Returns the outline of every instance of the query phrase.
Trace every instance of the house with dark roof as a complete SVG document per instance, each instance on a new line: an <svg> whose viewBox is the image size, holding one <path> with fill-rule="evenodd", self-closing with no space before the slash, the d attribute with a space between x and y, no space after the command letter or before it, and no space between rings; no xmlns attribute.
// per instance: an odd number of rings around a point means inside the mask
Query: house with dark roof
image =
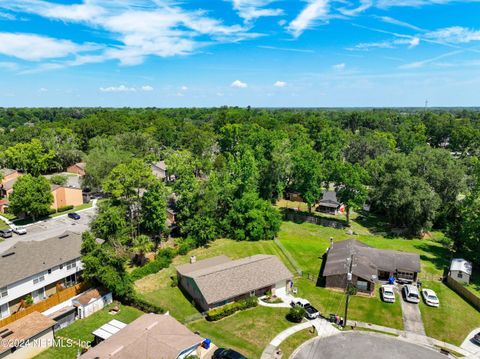
<svg viewBox="0 0 480 359"><path fill-rule="evenodd" d="M83 267L80 259L82 238L80 233L66 232L62 235L39 241L20 241L0 254L0 319L4 318L23 309L25 305L25 297L31 296L35 304L64 289L77 283Z"/></svg>
<svg viewBox="0 0 480 359"><path fill-rule="evenodd" d="M376 282L387 280L392 277L405 281L415 282L421 269L420 258L419 254L390 250L386 250L374 248L354 239L350 239L333 243L328 250L326 257L326 262L323 271L326 287L330 288L345 289L347 285L347 278L350 271L352 275L352 283L360 292L373 293Z"/></svg>
<svg viewBox="0 0 480 359"><path fill-rule="evenodd" d="M337 199L337 196L335 191L326 191L324 192L323 193L322 198L319 202L318 207L317 205L316 211L323 213L325 213L335 215L342 211L344 207Z"/></svg>
<svg viewBox="0 0 480 359"><path fill-rule="evenodd" d="M111 335L103 335L107 338L90 349L79 358L86 359L105 359L109 358L118 359L148 359L152 358L173 359L181 359L195 355L201 358L210 358L212 353L207 353L201 349L201 345L204 339L191 331L172 317L168 315L162 315L150 313L141 316L129 324L122 328L122 325L113 325L117 328L103 329L104 332L110 332ZM102 334L95 330L98 335Z"/></svg>
<svg viewBox="0 0 480 359"><path fill-rule="evenodd" d="M0 328L0 359L11 359L32 358L52 346L54 342L53 329L56 323L55 321L38 312L33 312L28 315Z"/></svg>
<svg viewBox="0 0 480 359"><path fill-rule="evenodd" d="M261 296L270 291L274 294L284 294L290 285L293 275L277 257L272 255L256 255L236 260L232 260L224 255L219 256L197 262L193 256L190 264L176 266L179 286L190 295L199 307L204 311L251 296Z"/></svg>

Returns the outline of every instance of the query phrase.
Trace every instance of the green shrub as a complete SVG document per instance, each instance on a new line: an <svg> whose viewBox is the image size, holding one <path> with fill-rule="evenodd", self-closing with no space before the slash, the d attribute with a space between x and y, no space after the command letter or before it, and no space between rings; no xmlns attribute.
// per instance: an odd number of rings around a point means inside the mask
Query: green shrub
<svg viewBox="0 0 480 359"><path fill-rule="evenodd" d="M162 314L166 311L161 307L144 300L136 295L134 295L131 299L127 300L125 304L127 304L140 310L146 313L149 313Z"/></svg>
<svg viewBox="0 0 480 359"><path fill-rule="evenodd" d="M178 242L177 253L180 255L185 255L191 250L195 248L195 241L190 237L187 238Z"/></svg>
<svg viewBox="0 0 480 359"><path fill-rule="evenodd" d="M168 248L160 249L158 252L156 258L161 257L166 258L171 260L172 259L176 256L177 253L176 252L173 248L167 247Z"/></svg>
<svg viewBox="0 0 480 359"><path fill-rule="evenodd" d="M236 302L227 304L221 307L212 309L207 312L206 320L211 321L216 321L233 314L238 311L243 310L254 307L258 305L258 299L255 297L249 297Z"/></svg>
<svg viewBox="0 0 480 359"><path fill-rule="evenodd" d="M67 206L59 207L57 210L57 212L63 212L68 211L73 209L74 207L73 205L69 205Z"/></svg>
<svg viewBox="0 0 480 359"><path fill-rule="evenodd" d="M52 175L50 179L50 182L53 184L62 186L66 184L68 180L68 177L65 175L58 174L56 175Z"/></svg>
<svg viewBox="0 0 480 359"><path fill-rule="evenodd" d="M299 323L301 322L303 318L305 313L303 308L299 306L295 306L290 309L286 317L287 319L288 320L295 323Z"/></svg>
<svg viewBox="0 0 480 359"><path fill-rule="evenodd" d="M177 287L178 285L178 278L177 276L173 276L172 279L172 281L170 285L172 287Z"/></svg>
<svg viewBox="0 0 480 359"><path fill-rule="evenodd" d="M157 256L154 260L148 263L142 267L135 268L130 275L133 282L148 275L153 274L158 272L162 269L169 267L172 262L172 258L169 257L169 255L162 254Z"/></svg>

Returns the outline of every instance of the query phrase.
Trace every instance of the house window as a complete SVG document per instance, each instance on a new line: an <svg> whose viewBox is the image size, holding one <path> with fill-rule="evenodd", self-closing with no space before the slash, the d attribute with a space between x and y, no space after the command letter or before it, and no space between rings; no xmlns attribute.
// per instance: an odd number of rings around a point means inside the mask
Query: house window
<svg viewBox="0 0 480 359"><path fill-rule="evenodd" d="M34 285L39 283L45 280L45 279L44 275L40 275L42 276L39 276L33 279L33 283Z"/></svg>
<svg viewBox="0 0 480 359"><path fill-rule="evenodd" d="M364 281L357 281L357 288L362 291L368 291L368 282Z"/></svg>
<svg viewBox="0 0 480 359"><path fill-rule="evenodd" d="M8 292L7 287L2 287L4 288L0 288L0 298L3 298L8 296Z"/></svg>
<svg viewBox="0 0 480 359"><path fill-rule="evenodd" d="M76 267L76 262L74 259L73 261L67 262L66 265L66 269L69 270Z"/></svg>
<svg viewBox="0 0 480 359"><path fill-rule="evenodd" d="M71 274L73 275L66 276L64 281L65 283L65 287L70 287L76 284L76 274Z"/></svg>
<svg viewBox="0 0 480 359"><path fill-rule="evenodd" d="M459 272L457 274L457 278L458 278L462 279L463 277L463 273Z"/></svg>

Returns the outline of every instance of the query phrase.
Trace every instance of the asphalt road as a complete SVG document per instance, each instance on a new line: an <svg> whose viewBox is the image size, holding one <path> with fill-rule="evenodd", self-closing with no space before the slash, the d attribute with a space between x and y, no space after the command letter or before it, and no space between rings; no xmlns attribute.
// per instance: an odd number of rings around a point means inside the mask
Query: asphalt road
<svg viewBox="0 0 480 359"><path fill-rule="evenodd" d="M71 231L80 233L88 229L89 224L96 210L93 207L79 212L81 219L76 221L70 218L66 215L56 217L43 221L38 222L27 227L27 234L20 236L15 234L10 238L4 239L4 241L0 243L0 253L3 252L15 244L20 241L33 241L31 240L39 241L60 235L66 231Z"/></svg>
<svg viewBox="0 0 480 359"><path fill-rule="evenodd" d="M427 359L445 359L446 357L438 352L389 336L363 332L347 332L325 338L321 338L310 341L303 345L293 357L293 359L384 359L412 359L416 358Z"/></svg>

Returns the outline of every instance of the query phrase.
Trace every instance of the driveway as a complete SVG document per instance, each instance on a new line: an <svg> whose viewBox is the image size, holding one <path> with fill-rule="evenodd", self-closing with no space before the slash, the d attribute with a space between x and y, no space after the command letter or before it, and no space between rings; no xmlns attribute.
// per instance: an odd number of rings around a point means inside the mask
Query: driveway
<svg viewBox="0 0 480 359"><path fill-rule="evenodd" d="M415 333L415 334L426 335L424 328L420 310L418 304L410 303L405 301L403 294L400 287L396 287L399 289L399 293L402 311L402 315L404 324L404 331Z"/></svg>
<svg viewBox="0 0 480 359"><path fill-rule="evenodd" d="M469 334L461 345L461 349L462 348L469 351L473 353L479 353L480 355L480 345L476 344L471 340L474 336L474 335L480 332L480 327L475 329Z"/></svg>
<svg viewBox="0 0 480 359"><path fill-rule="evenodd" d="M81 218L77 221L70 219L67 215L63 215L46 220L38 222L27 227L27 234L20 236L13 233L13 237L5 239L3 242L0 242L0 253L3 252L15 244L20 241L30 241L34 240L39 241L60 235L66 231L71 231L80 233L88 229L91 221L95 213L95 208L94 207L79 211Z"/></svg>

